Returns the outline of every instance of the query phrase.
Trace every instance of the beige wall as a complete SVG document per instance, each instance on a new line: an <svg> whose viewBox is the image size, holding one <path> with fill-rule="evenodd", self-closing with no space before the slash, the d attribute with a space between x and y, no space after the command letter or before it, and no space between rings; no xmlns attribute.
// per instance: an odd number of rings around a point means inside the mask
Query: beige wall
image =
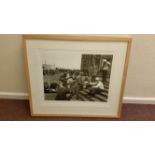
<svg viewBox="0 0 155 155"><path fill-rule="evenodd" d="M24 70L24 60L23 51L22 40L22 36L20 35L0 35L0 92L27 92L26 85L26 80Z"/></svg>
<svg viewBox="0 0 155 155"><path fill-rule="evenodd" d="M155 35L132 35L133 39L132 47L131 51L131 55L130 60L129 67L127 80L125 92L125 96L138 97L155 97Z"/></svg>
<svg viewBox="0 0 155 155"><path fill-rule="evenodd" d="M154 82L155 78L155 35L132 35L133 38L132 51L130 59L128 74L126 87L125 92L125 96L130 97L155 97L155 86ZM24 64L24 59L22 43L22 36L20 35L0 35L0 92L18 92L23 93L27 92L26 83Z"/></svg>

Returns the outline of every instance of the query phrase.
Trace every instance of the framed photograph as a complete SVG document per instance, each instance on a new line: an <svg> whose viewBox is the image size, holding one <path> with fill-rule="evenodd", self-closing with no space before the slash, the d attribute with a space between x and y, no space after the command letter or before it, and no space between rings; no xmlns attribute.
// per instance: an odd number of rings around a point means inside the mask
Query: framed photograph
<svg viewBox="0 0 155 155"><path fill-rule="evenodd" d="M116 118L120 118L123 94L127 72L131 43L131 37L117 37L97 35L24 35L25 56L29 90L29 95L30 107L32 116L48 116L93 117L101 117Z"/></svg>

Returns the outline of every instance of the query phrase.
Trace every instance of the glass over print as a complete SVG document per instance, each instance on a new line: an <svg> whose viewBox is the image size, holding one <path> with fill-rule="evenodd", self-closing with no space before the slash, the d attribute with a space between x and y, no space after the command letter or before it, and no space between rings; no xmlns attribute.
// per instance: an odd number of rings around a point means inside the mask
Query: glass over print
<svg viewBox="0 0 155 155"><path fill-rule="evenodd" d="M83 35L79 36L73 35L24 35L26 66L29 88L31 114L34 116L65 116L100 117L120 117L121 104L124 88L131 43L131 38L127 37L115 37L93 36L87 36Z"/></svg>

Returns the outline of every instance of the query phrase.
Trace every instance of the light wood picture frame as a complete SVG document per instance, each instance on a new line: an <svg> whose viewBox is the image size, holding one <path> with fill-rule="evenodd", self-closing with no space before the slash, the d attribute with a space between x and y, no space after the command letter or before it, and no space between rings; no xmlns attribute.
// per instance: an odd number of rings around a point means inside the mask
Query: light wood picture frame
<svg viewBox="0 0 155 155"><path fill-rule="evenodd" d="M23 35L23 38L25 50L25 62L29 92L29 99L31 115L34 116L53 116L76 117L95 117L114 118L118 118L121 116L122 102L129 60L129 54L130 56L132 38L130 37L102 36L104 35Z"/></svg>

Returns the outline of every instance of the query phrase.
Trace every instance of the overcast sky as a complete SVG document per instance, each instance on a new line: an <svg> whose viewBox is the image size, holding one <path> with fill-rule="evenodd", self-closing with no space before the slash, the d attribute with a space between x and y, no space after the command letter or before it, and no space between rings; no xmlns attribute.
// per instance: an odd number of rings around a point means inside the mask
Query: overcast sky
<svg viewBox="0 0 155 155"><path fill-rule="evenodd" d="M81 61L81 53L77 52L62 52L58 51L54 52L52 51L50 52L43 52L43 56L42 54L43 59L43 63L47 62L45 63L47 64L54 65L54 63L56 67L58 67L70 69L80 69Z"/></svg>

